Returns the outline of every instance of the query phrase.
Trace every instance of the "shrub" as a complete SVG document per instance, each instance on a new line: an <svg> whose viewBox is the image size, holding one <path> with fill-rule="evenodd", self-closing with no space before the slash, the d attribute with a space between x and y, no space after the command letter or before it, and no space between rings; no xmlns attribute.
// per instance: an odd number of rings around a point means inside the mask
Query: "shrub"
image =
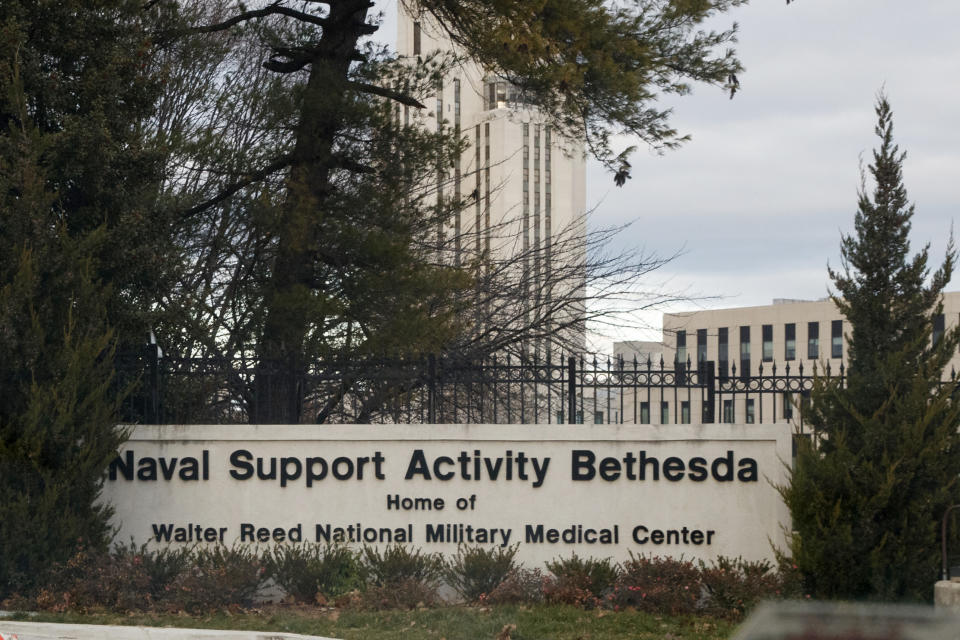
<svg viewBox="0 0 960 640"><path fill-rule="evenodd" d="M460 544L456 553L446 564L444 574L449 584L467 601L474 601L494 590L515 567L515 558L519 545L517 544L507 547L493 547L488 550L478 546L472 547Z"/></svg>
<svg viewBox="0 0 960 640"><path fill-rule="evenodd" d="M590 609L597 607L600 603L599 599L591 592L587 579L582 576L567 576L548 578L544 580L542 588L544 599L547 603L567 605Z"/></svg>
<svg viewBox="0 0 960 640"><path fill-rule="evenodd" d="M362 554L368 582L375 587L396 585L413 581L435 588L443 575L444 563L441 555L423 552L420 548L412 549L400 544L387 545L382 552L375 547L365 546Z"/></svg>
<svg viewBox="0 0 960 640"><path fill-rule="evenodd" d="M658 557L635 556L631 551L629 560L622 564L621 571L613 590L607 597L607 604L616 609L634 606L637 610L675 615L692 613L696 610L701 588L700 571L692 562L681 559Z"/></svg>
<svg viewBox="0 0 960 640"><path fill-rule="evenodd" d="M542 572L538 569L527 569L520 567L515 567L509 571L501 582L487 593L485 597L478 598L484 602L497 605L508 604L535 604L544 600L543 586L546 579Z"/></svg>
<svg viewBox="0 0 960 640"><path fill-rule="evenodd" d="M296 600L302 602L315 602L319 594L328 599L339 596L363 585L363 567L357 554L343 545L326 545L305 543L300 545L276 546L264 554L263 560L268 572L283 590Z"/></svg>
<svg viewBox="0 0 960 640"><path fill-rule="evenodd" d="M249 607L253 602L253 598L268 577L266 569L255 551L240 545L229 547L219 546L202 548L195 553L193 566L178 576L168 588L164 603L165 609L182 610L193 613L228 607Z"/></svg>
<svg viewBox="0 0 960 640"><path fill-rule="evenodd" d="M619 567L609 558L600 559L592 558L582 559L574 553L570 558L560 558L546 563L547 569L560 581L564 581L588 590L596 598L600 598L612 589L620 573Z"/></svg>
<svg viewBox="0 0 960 640"><path fill-rule="evenodd" d="M131 541L129 545L118 544L114 550L113 557L139 567L146 574L149 584L148 590L152 602L159 602L166 596L170 586L178 576L188 570L192 565L194 560L192 547L147 549L146 543L138 546Z"/></svg>
<svg viewBox="0 0 960 640"><path fill-rule="evenodd" d="M749 562L740 557L732 558L720 556L709 565L700 563L702 581L706 597L703 607L704 612L714 616L732 619L741 619L759 600L781 597L782 591L782 579L780 574L773 569L773 565L767 561Z"/></svg>
<svg viewBox="0 0 960 640"><path fill-rule="evenodd" d="M780 596L785 599L794 599L809 598L810 594L805 592L803 575L792 559L781 553L776 554L778 565L778 574L780 581Z"/></svg>
<svg viewBox="0 0 960 640"><path fill-rule="evenodd" d="M355 599L351 598L346 601L346 606L357 606L367 609L410 609L433 606L441 602L438 595L436 581L430 583L412 578L405 578L395 582L370 586Z"/></svg>
<svg viewBox="0 0 960 640"><path fill-rule="evenodd" d="M53 567L50 582L39 591L33 604L39 609L57 611L87 611L104 609L121 612L147 609L151 606L150 577L143 564L141 556L122 553L116 554L90 549L82 549L66 562Z"/></svg>

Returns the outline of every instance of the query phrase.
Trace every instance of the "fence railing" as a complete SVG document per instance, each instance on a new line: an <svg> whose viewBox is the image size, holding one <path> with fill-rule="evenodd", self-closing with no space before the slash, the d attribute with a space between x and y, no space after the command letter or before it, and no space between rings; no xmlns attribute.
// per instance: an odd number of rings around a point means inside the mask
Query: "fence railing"
<svg viewBox="0 0 960 640"><path fill-rule="evenodd" d="M450 357L431 356L314 362L295 374L300 423L396 423L679 424L695 422L763 423L786 422L803 425L803 403L814 383L814 368L764 363L748 375L723 363L671 363L577 355L540 361L493 357L479 362ZM129 392L123 407L123 419L130 423L159 424L224 424L249 423L257 403L269 403L270 377L291 373L269 363L240 359L168 357L152 345L141 352L118 357L118 384ZM842 364L838 372L822 369L821 375L836 376L844 384Z"/></svg>

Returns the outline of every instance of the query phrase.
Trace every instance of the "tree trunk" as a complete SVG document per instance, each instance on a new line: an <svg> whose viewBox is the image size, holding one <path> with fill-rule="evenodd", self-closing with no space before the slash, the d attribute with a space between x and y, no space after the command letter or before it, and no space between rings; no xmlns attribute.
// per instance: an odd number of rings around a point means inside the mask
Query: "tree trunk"
<svg viewBox="0 0 960 640"><path fill-rule="evenodd" d="M349 73L370 3L353 1L330 3L329 24L324 27L321 39L313 49L308 80L303 97L286 197L277 225L278 238L269 291L265 297L266 311L263 332L258 349L258 362L254 399L249 415L253 423L290 424L299 423L304 393L304 380L308 364L305 345L315 319L312 310L319 285L314 277L316 260L323 237L324 217L333 214L325 206L331 190L331 174L335 167L336 138L342 130L346 111L349 107Z"/></svg>

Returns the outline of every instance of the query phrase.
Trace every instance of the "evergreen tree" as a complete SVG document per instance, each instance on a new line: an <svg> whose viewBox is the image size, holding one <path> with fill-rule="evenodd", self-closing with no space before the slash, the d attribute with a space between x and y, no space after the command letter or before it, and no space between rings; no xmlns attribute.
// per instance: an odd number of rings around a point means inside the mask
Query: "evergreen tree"
<svg viewBox="0 0 960 640"><path fill-rule="evenodd" d="M842 271L829 271L837 291L833 299L850 324L846 386L835 379L819 379L812 394L809 417L816 439L801 442L789 485L780 489L793 516L792 556L815 596L831 598L873 598L887 600L929 600L939 567L939 523L948 505L957 500L960 469L960 409L952 399L953 384L941 384L945 366L959 345L956 328L933 341L933 318L943 312L941 295L952 273L955 256L951 243L942 266L931 275L927 266L928 246L911 258L908 237L914 207L908 203L901 173L904 156L893 142L892 112L885 96L879 96L876 107L879 144L868 170L876 185L871 195L861 186L854 234L841 239Z"/></svg>
<svg viewBox="0 0 960 640"><path fill-rule="evenodd" d="M0 595L27 591L43 581L52 564L69 558L79 546L102 547L110 541L109 507L98 503L103 473L124 437L116 427L118 396L113 380L113 357L118 327L142 337L144 324L135 302L148 280L155 245L147 234L146 206L159 178L152 155L140 146L137 128L151 108L152 82L144 72L148 44L140 2L106 0L95 2L5 2L0 5L0 399Z"/></svg>

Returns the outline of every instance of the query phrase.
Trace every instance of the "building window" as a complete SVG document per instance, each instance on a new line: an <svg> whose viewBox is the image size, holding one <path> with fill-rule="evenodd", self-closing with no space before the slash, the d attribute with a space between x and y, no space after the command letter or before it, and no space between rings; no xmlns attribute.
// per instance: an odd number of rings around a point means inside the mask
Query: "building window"
<svg viewBox="0 0 960 640"><path fill-rule="evenodd" d="M491 188L491 168L490 122L484 123L484 208L483 212L484 244L483 252L486 257L491 256L491 200L490 196ZM579 423L582 423L582 417Z"/></svg>
<svg viewBox="0 0 960 640"><path fill-rule="evenodd" d="M413 55L421 55L421 23L418 21L414 21L413 26Z"/></svg>
<svg viewBox="0 0 960 640"><path fill-rule="evenodd" d="M723 402L723 423L733 424L734 420L734 407L732 399L724 399Z"/></svg>
<svg viewBox="0 0 960 640"><path fill-rule="evenodd" d="M783 418L790 421L793 417L793 406L792 393L788 392L784 392L782 398L783 396Z"/></svg>
<svg viewBox="0 0 960 640"><path fill-rule="evenodd" d="M767 362L772 362L773 358L773 325L762 325L762 361Z"/></svg>
<svg viewBox="0 0 960 640"><path fill-rule="evenodd" d="M456 205L456 209L454 221L455 253L454 257L455 265L459 267L461 263L462 243L462 197L462 187L461 182L462 178L461 155L456 153L454 161L454 201ZM453 83L454 91L454 131L456 140L461 138L461 85L459 79L454 79Z"/></svg>
<svg viewBox="0 0 960 640"><path fill-rule="evenodd" d="M530 207L529 185L530 167L530 130L529 123L523 123L522 128L522 229L523 236L522 238L523 256L529 255L529 229ZM526 268L524 268L524 273L526 276Z"/></svg>
<svg viewBox="0 0 960 640"><path fill-rule="evenodd" d="M819 359L819 322L808 322L808 358L814 360Z"/></svg>
<svg viewBox="0 0 960 640"><path fill-rule="evenodd" d="M681 424L690 424L691 420L690 409L690 401L681 401L680 411L681 415Z"/></svg>
<svg viewBox="0 0 960 640"><path fill-rule="evenodd" d="M454 99L455 107L454 105L455 126L458 131L460 126L461 106L461 82L458 78L453 80L454 86Z"/></svg>
<svg viewBox="0 0 960 640"><path fill-rule="evenodd" d="M661 424L665 425L670 423L670 417L669 402L665 401L661 401Z"/></svg>
<svg viewBox="0 0 960 640"><path fill-rule="evenodd" d="M487 109L492 110L506 107L509 101L508 88L508 83L504 81L488 80L486 83Z"/></svg>
<svg viewBox="0 0 960 640"><path fill-rule="evenodd" d="M753 424L755 421L755 402L753 398L748 398L745 402L745 422L748 424Z"/></svg>
<svg viewBox="0 0 960 640"><path fill-rule="evenodd" d="M676 361L682 364L686 362L687 358L686 345L686 330L678 330L676 333Z"/></svg>
<svg viewBox="0 0 960 640"><path fill-rule="evenodd" d="M552 129L548 124L544 129L544 257L545 278L549 283L552 271L552 194ZM545 293L548 308L550 308L550 292L549 287Z"/></svg>
<svg viewBox="0 0 960 640"><path fill-rule="evenodd" d="M831 322L831 358L843 358L842 320L835 320Z"/></svg>
<svg viewBox="0 0 960 640"><path fill-rule="evenodd" d="M718 356L719 376L722 380L727 378L729 369L729 343L728 328L724 327L718 329Z"/></svg>
<svg viewBox="0 0 960 640"><path fill-rule="evenodd" d="M707 329L699 329L697 332L697 362L698 366L703 366L707 361Z"/></svg>
<svg viewBox="0 0 960 640"><path fill-rule="evenodd" d="M932 341L935 346L942 338L945 330L945 317L943 314L939 314L933 317Z"/></svg>
<svg viewBox="0 0 960 640"><path fill-rule="evenodd" d="M640 402L640 424L650 424L650 402Z"/></svg>
<svg viewBox="0 0 960 640"><path fill-rule="evenodd" d="M741 377L745 378L749 376L750 372L751 348L750 343L750 326L740 326L740 373Z"/></svg>
<svg viewBox="0 0 960 640"><path fill-rule="evenodd" d="M535 125L533 140L533 181L534 193L533 226L533 274L535 303L539 306L541 291L541 262L542 258L541 247L541 125Z"/></svg>
<svg viewBox="0 0 960 640"><path fill-rule="evenodd" d="M595 411L594 414L594 424L603 424L604 422L604 415L603 411Z"/></svg>
<svg viewBox="0 0 960 640"><path fill-rule="evenodd" d="M790 361L795 360L796 356L796 327L795 323L787 323L785 326L785 353L784 351L785 360Z"/></svg>
<svg viewBox="0 0 960 640"><path fill-rule="evenodd" d="M475 188L474 194L475 200L475 253L478 258L482 255L481 236L481 201L482 175L481 171L482 161L481 151L482 147L481 140L481 128L479 124L475 126Z"/></svg>

